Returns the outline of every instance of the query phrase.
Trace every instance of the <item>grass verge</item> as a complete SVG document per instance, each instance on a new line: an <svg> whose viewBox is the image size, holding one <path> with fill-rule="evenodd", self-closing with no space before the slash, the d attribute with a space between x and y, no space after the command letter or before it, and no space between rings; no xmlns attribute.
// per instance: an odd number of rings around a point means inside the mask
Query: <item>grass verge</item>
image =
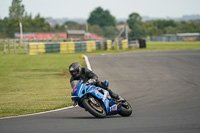
<svg viewBox="0 0 200 133"><path fill-rule="evenodd" d="M147 42L147 48L145 49L150 50L185 50L200 49L200 41L196 41L198 42Z"/></svg>
<svg viewBox="0 0 200 133"><path fill-rule="evenodd" d="M115 50L117 49L105 50L98 50L90 53L86 53L87 55L92 54L105 54L116 53L125 52L134 51L132 52L137 51L148 51L165 50L191 50L200 49L200 41L196 41L198 42L147 42L146 44L146 48L137 48L121 50L122 49Z"/></svg>
<svg viewBox="0 0 200 133"><path fill-rule="evenodd" d="M82 60L80 54L49 54L30 56L23 54L5 54L7 55L0 54L0 113L0 117L14 116L39 112L55 109L72 105L71 96L71 88L69 83L70 75L68 71L68 66L73 62L80 62L82 66L85 66L84 60Z"/></svg>

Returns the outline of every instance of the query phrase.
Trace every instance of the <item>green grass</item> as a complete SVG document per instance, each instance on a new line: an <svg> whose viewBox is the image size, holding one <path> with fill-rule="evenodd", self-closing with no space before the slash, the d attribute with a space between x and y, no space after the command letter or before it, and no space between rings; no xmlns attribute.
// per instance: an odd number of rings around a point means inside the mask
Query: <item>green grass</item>
<svg viewBox="0 0 200 133"><path fill-rule="evenodd" d="M196 49L200 49L200 41L196 42L147 42L147 48L145 49L150 50L181 50Z"/></svg>
<svg viewBox="0 0 200 133"><path fill-rule="evenodd" d="M131 52L138 51L147 51L164 50L189 50L200 49L200 41L196 41L198 42L146 42L146 48L137 48L121 50L122 49L115 50L117 49L105 50L100 50L94 51L90 53L86 53L87 55L92 54L106 54L115 53L126 52L133 51Z"/></svg>
<svg viewBox="0 0 200 133"><path fill-rule="evenodd" d="M85 66L84 62L81 58L81 54L51 54L37 55L31 56L23 54L0 54L0 113L0 117L21 115L23 114L27 114L49 110L55 109L72 105L71 97L71 88L69 83L70 75L68 71L68 66L73 62L80 62L84 66Z"/></svg>

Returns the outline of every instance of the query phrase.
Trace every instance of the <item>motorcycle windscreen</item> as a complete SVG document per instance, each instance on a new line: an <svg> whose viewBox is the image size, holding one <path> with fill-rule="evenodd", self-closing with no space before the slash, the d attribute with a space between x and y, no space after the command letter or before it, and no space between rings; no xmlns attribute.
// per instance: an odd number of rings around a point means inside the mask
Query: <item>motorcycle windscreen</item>
<svg viewBox="0 0 200 133"><path fill-rule="evenodd" d="M70 83L71 84L71 88L73 88L73 87L78 85L79 81L80 80L75 80Z"/></svg>

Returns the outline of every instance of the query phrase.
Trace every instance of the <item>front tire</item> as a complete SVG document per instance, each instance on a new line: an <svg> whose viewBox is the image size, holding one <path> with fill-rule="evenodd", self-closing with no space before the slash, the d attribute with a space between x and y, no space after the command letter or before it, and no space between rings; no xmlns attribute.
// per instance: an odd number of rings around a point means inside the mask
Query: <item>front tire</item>
<svg viewBox="0 0 200 133"><path fill-rule="evenodd" d="M102 105L101 101L100 103L98 99L92 96L90 96L85 98L84 98L82 102L82 103L86 110L92 114L94 116L98 118L104 118L106 116L106 112L104 106L105 105Z"/></svg>
<svg viewBox="0 0 200 133"><path fill-rule="evenodd" d="M127 102L122 103L121 109L118 113L122 116L127 117L131 115L132 113L132 109L130 104L126 101Z"/></svg>

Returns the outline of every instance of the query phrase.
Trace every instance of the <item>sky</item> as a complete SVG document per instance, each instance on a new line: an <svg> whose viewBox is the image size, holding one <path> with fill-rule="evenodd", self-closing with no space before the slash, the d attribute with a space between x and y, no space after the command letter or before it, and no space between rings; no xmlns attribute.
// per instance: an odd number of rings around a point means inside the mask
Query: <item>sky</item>
<svg viewBox="0 0 200 133"><path fill-rule="evenodd" d="M33 17L34 16L38 14L39 12L42 17L63 18L89 18L90 13L96 8L100 6L101 7L105 10L109 10L111 14L117 18L128 18L128 17L131 13L135 12L140 14L140 16L159 17L165 18L168 17L181 17L184 15L200 14L200 0L22 0L22 3L25 7L26 12L31 13ZM8 17L9 13L9 8L11 5L12 0L0 0L0 18Z"/></svg>

